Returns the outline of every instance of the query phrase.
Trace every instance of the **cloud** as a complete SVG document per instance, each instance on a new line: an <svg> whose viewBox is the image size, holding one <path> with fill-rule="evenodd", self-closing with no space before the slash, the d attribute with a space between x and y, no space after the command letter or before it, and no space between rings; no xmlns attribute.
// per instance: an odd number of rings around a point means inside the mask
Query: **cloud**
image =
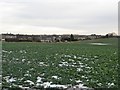
<svg viewBox="0 0 120 90"><path fill-rule="evenodd" d="M25 6L15 3L1 2L0 3L0 15L2 18L3 19L8 18L12 18L17 16L19 14L17 13L22 13L20 10L24 8L25 8Z"/></svg>
<svg viewBox="0 0 120 90"><path fill-rule="evenodd" d="M113 31L117 32L117 4L118 0L0 0L0 17L2 21L0 23L2 27L2 29L1 27L2 32L9 32L24 33L28 32L29 33L38 33L36 32L49 34L52 33L56 33L56 34L61 31L61 33L66 33L70 32L75 33L83 33L87 34L92 33L96 33L101 34L109 32L113 32ZM84 33L83 31L84 29Z"/></svg>
<svg viewBox="0 0 120 90"><path fill-rule="evenodd" d="M21 34L57 34L55 33L60 34L76 34L85 33L85 31L83 30L75 30L62 28L54 27L48 27L38 26L24 25L9 25L11 24L7 25L7 28L5 24L5 26L3 25L4 26L1 28L5 30L1 33L7 33L5 32L11 33L18 34L18 32ZM22 32L25 31L24 33ZM9 31L11 32L8 32Z"/></svg>

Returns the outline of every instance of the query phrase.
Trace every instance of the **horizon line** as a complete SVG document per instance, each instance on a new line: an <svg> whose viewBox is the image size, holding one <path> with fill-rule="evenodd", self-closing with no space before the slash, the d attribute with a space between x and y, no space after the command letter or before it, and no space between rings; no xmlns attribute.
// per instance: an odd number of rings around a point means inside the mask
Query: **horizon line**
<svg viewBox="0 0 120 90"><path fill-rule="evenodd" d="M32 34L20 33L0 33L3 34L10 34L19 35L17 34L22 35L71 35L71 34L76 35L104 35L109 34L109 33L103 34L98 34L94 33L88 34L72 34L74 33L69 34L71 33L67 34L69 33L59 34L55 34L57 33L51 34ZM114 33L117 35L119 35L117 33L113 32L110 33Z"/></svg>

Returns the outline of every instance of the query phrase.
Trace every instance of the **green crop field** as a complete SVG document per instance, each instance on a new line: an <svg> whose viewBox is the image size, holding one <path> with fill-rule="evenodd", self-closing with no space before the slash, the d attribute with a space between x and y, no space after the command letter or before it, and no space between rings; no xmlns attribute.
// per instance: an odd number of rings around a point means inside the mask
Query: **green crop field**
<svg viewBox="0 0 120 90"><path fill-rule="evenodd" d="M52 85L76 85L80 83L88 87L117 87L118 73L117 71L118 67L118 48L117 39L115 38L110 38L106 39L100 39L84 41L74 42L54 43L47 43L27 42L3 42L2 45L2 66L3 70L2 74L3 86L10 86L8 87L21 86L34 87L34 86L38 87L41 85L51 84Z"/></svg>

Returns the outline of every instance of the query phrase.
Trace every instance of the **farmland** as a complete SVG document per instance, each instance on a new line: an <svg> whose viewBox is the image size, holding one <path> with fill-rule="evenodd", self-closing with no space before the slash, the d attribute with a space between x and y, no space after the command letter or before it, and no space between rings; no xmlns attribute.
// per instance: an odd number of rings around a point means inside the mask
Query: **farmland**
<svg viewBox="0 0 120 90"><path fill-rule="evenodd" d="M82 84L89 87L117 87L118 74L117 70L118 66L118 48L117 39L115 38L109 38L107 39L100 39L84 41L75 42L53 43L47 43L27 42L3 42L2 45L2 57L3 77L2 75L3 81L3 86L10 86L35 87L33 86L37 87L44 86L45 88L49 85L47 84L54 85L58 85L62 87L73 85Z"/></svg>

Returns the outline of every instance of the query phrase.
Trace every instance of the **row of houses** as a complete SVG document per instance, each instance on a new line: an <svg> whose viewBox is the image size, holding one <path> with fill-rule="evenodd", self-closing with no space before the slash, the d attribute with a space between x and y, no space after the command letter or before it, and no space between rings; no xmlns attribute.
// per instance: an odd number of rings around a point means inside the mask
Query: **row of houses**
<svg viewBox="0 0 120 90"><path fill-rule="evenodd" d="M29 42L64 42L71 41L71 36L72 38L72 40L76 41L83 40L89 40L101 38L112 36L116 35L114 34L116 33L108 33L110 34L106 34L106 36L93 34L89 35L75 35L71 34L70 36L70 34L60 35L31 35L17 34L2 34L0 35L1 39L0 40L2 41L4 41L13 42L11 41L16 42L21 42L19 41L24 42L22 41Z"/></svg>
<svg viewBox="0 0 120 90"><path fill-rule="evenodd" d="M68 34L64 35L30 35L16 34L1 34L0 37L1 35L1 40L4 41L17 41L15 42L19 41L18 42L22 41L35 42L65 42L70 41L71 35L73 35L71 36L73 36L74 40L78 41L79 40L87 40L100 38L103 36L94 34L90 35L74 35L71 34L70 36L69 34L67 35Z"/></svg>

